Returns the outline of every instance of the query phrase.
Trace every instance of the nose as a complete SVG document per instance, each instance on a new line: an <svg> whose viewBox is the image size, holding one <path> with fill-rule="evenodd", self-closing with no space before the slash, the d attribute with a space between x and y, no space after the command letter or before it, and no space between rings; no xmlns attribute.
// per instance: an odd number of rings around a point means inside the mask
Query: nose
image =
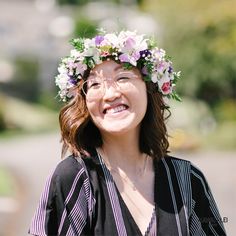
<svg viewBox="0 0 236 236"><path fill-rule="evenodd" d="M121 94L121 93L119 89L114 81L113 82L109 81L108 83L104 83L104 94L103 99L106 100L110 100L110 101L114 100L122 95Z"/></svg>

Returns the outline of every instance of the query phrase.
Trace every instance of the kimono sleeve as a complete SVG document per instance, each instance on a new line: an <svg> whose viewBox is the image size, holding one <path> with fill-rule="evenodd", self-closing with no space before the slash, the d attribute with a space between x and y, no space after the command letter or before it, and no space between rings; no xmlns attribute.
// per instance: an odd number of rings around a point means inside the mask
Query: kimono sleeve
<svg viewBox="0 0 236 236"><path fill-rule="evenodd" d="M40 236L71 235L71 236L84 235L89 226L89 215L91 211L91 201L92 197L87 174L84 167L74 158L67 158L67 160L62 161L48 178L40 198L40 200L34 216L30 225L29 234Z"/></svg>
<svg viewBox="0 0 236 236"><path fill-rule="evenodd" d="M220 215L215 201L209 186L202 172L197 168L192 166L191 172L192 198L192 206L190 220L189 224L190 230L190 235L204 235L225 236L226 234L223 224L222 219Z"/></svg>

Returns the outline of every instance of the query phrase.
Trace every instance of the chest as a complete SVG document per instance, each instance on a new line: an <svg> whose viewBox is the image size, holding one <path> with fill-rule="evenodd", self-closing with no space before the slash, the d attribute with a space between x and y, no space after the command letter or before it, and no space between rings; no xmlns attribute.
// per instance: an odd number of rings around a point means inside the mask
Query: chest
<svg viewBox="0 0 236 236"><path fill-rule="evenodd" d="M187 217L185 214L184 207L181 197L179 186L175 176L173 174L173 179L168 178L167 173L164 168L159 168L154 174L150 175L148 179L141 181L134 185L125 183L124 182L126 181L117 179L114 175L114 178L109 171L105 169L93 169L89 174L92 187L92 191L96 202L93 214L92 233L94 235L143 235L151 221L154 211L156 218L155 235L179 235L177 234L172 234L179 231L177 222L181 222L181 226L185 232L187 223L186 221ZM172 191L173 187L175 190L174 195Z"/></svg>
<svg viewBox="0 0 236 236"><path fill-rule="evenodd" d="M129 212L139 229L142 233L144 235L150 225L154 212L154 172L150 171L145 175L141 178L136 179L135 177L133 178L123 177L119 175L113 174L113 179L116 185L118 192L121 196L121 200L124 204L123 205Z"/></svg>

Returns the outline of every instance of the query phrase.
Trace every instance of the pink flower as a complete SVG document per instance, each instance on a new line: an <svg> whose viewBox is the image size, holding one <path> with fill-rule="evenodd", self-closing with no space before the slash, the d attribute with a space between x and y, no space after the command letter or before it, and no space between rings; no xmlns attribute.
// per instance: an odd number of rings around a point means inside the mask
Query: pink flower
<svg viewBox="0 0 236 236"><path fill-rule="evenodd" d="M162 87L161 88L163 94L168 94L172 92L171 86L171 82L170 81L168 82L163 83Z"/></svg>
<svg viewBox="0 0 236 236"><path fill-rule="evenodd" d="M127 62L134 66L138 65L137 64L137 61L140 57L139 53L135 53L135 51L132 55L126 54L127 53L122 54L119 56L119 60L122 62Z"/></svg>
<svg viewBox="0 0 236 236"><path fill-rule="evenodd" d="M119 60L122 62L129 62L129 58L127 54L122 54L119 56Z"/></svg>
<svg viewBox="0 0 236 236"><path fill-rule="evenodd" d="M130 51L128 50L132 50L134 47L136 43L134 39L130 37L129 38L128 37L124 43L124 49Z"/></svg>
<svg viewBox="0 0 236 236"><path fill-rule="evenodd" d="M139 51L134 51L131 56L132 56L135 61L138 61L140 57L140 55Z"/></svg>
<svg viewBox="0 0 236 236"><path fill-rule="evenodd" d="M102 56L100 57L106 57L110 55L111 54L107 51L102 51L100 55Z"/></svg>
<svg viewBox="0 0 236 236"><path fill-rule="evenodd" d="M169 63L165 61L164 62L163 60L159 62L156 66L156 71L162 74L163 72L169 68Z"/></svg>
<svg viewBox="0 0 236 236"><path fill-rule="evenodd" d="M158 81L158 85L163 95L167 95L171 93L172 91L171 77L170 77L168 73L165 73L163 76L159 77Z"/></svg>

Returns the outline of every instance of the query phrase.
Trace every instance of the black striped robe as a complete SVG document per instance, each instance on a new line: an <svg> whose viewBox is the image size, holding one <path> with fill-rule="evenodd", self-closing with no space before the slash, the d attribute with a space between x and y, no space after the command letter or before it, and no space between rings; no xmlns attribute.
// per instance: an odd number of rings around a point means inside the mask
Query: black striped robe
<svg viewBox="0 0 236 236"><path fill-rule="evenodd" d="M49 177L42 193L38 207L33 218L29 231L30 234L44 236L64 235L71 236L84 235L125 236L142 235L117 189L110 173L100 156L96 154L89 158L78 158L71 156L60 162ZM226 235L217 207L205 178L201 171L195 167L188 161L171 157L167 157L158 161L154 159L155 175L154 194L156 217L156 226L146 235L171 236L180 236L191 235L195 236L212 235Z"/></svg>

